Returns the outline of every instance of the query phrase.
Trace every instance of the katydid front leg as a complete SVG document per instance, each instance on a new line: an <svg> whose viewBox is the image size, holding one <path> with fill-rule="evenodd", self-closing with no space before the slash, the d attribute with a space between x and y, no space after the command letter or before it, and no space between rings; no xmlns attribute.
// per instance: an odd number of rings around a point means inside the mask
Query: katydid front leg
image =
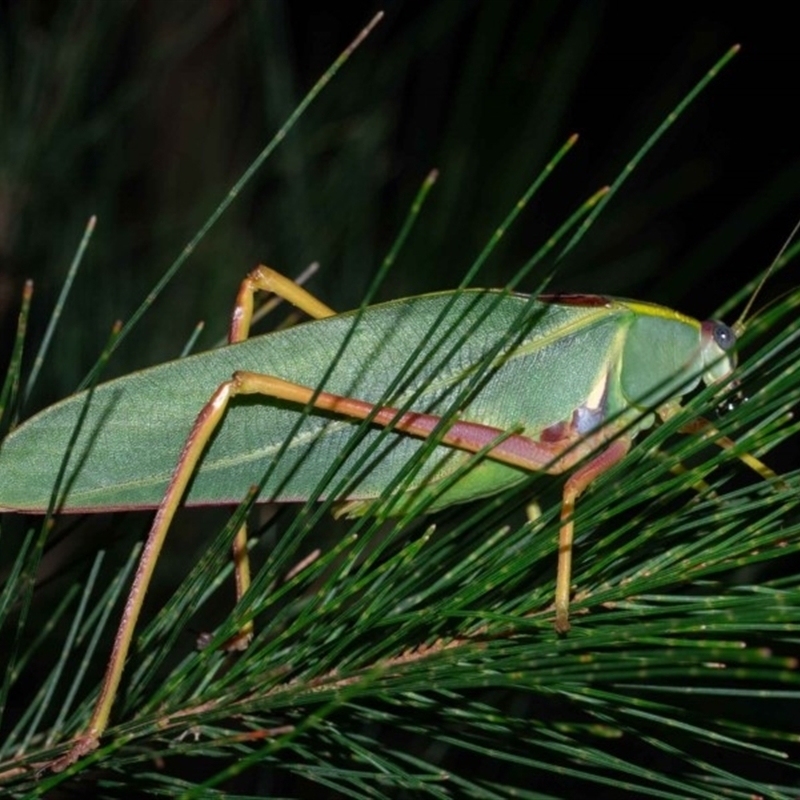
<svg viewBox="0 0 800 800"><path fill-rule="evenodd" d="M686 422L679 428L679 432L688 435L698 435L711 440L720 447L726 450L733 450L737 444L727 436L721 434L711 422L703 417L697 417ZM743 463L765 480L773 480L777 482L784 488L789 488L776 473L759 459L748 453L740 453L735 456ZM674 412L671 407L667 405L666 409L659 409L659 414L665 422Z"/></svg>

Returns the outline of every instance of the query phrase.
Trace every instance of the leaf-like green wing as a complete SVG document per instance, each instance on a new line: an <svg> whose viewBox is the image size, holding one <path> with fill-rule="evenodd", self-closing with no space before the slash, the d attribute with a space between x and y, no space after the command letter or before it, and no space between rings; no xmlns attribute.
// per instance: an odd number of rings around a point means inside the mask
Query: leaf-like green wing
<svg viewBox="0 0 800 800"><path fill-rule="evenodd" d="M506 429L522 425L530 435L565 418L584 400L605 365L609 346L619 329L621 309L570 307L529 302L528 297L472 291L421 296L370 307L360 318L354 312L312 322L124 376L47 408L12 433L0 448L0 508L40 512L47 507L57 475L84 408L87 412L69 455L61 497L61 509L85 511L153 507L159 503L193 421L218 385L238 369L271 374L308 386L397 407L410 402L415 411L443 414L457 410L463 418ZM188 494L190 504L236 503L270 471L260 499L303 500L311 495L334 460L351 445L358 423L262 397L237 398L209 447ZM360 432L341 469L362 476L345 496L358 499L380 496L396 473L422 446L421 440L376 429ZM450 498L448 502L497 491L522 476L516 469L485 461ZM438 446L432 455L436 480L450 474L468 455ZM471 380L478 382L468 401L453 408L457 395ZM418 480L430 480L431 461Z"/></svg>

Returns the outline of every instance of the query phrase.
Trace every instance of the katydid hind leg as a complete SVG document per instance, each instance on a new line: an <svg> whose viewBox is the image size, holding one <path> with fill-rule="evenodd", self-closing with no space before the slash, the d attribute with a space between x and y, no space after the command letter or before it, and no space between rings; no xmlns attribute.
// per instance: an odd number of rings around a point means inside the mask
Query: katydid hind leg
<svg viewBox="0 0 800 800"><path fill-rule="evenodd" d="M220 385L198 415L189 434L149 531L116 635L98 698L86 729L74 739L69 752L49 765L53 771L61 771L95 749L107 725L146 592L167 533L187 486L201 459L207 443L223 418L230 399L238 393L239 385L235 378ZM252 317L254 292L267 290L278 294L313 316L331 316L334 312L296 284L268 267L259 267L248 275L241 285L232 319L229 339L233 344L247 338ZM242 526L237 532L233 546L237 600L241 598L251 582L246 527ZM245 649L252 635L252 622L248 622L231 642L230 649Z"/></svg>
<svg viewBox="0 0 800 800"><path fill-rule="evenodd" d="M116 635L98 698L86 729L74 739L71 749L63 756L49 765L54 772L61 771L95 749L108 723L112 706L120 684L125 662L147 590L169 527L208 442L222 419L231 397L235 394L234 381L225 381L216 391L197 417L180 455L164 496L155 516L144 545Z"/></svg>
<svg viewBox="0 0 800 800"><path fill-rule="evenodd" d="M236 394L260 395L303 405L311 404L314 408L335 413L344 417L361 420L369 419L373 423L421 438L428 438L441 424L442 418L434 414L400 410L349 397L337 395L285 380L276 376L239 370L232 376ZM596 444L588 437L585 446L570 447L561 443L553 444L537 442L521 434L510 434L502 429L474 422L457 419L441 430L438 439L442 443L474 454L489 448L487 457L526 470L558 474L571 467L596 448Z"/></svg>
<svg viewBox="0 0 800 800"><path fill-rule="evenodd" d="M256 395L298 403L357 419L370 419L378 425L393 426L396 430L423 438L429 436L441 421L441 417L413 412L403 412L352 398L338 396L286 381L274 376L248 372L236 372L231 379L222 383L198 415L188 436L148 535L116 637L99 696L87 729L75 739L69 752L50 766L55 771L62 770L96 748L107 725L135 628L156 562L172 520L210 439L222 420L231 399L238 395ZM523 469L557 474L571 467L596 447L589 441L566 452L564 445L543 444L518 434L509 435L502 430L485 425L457 420L440 434L442 443L475 453L488 449L488 457ZM571 513L576 498L591 481L628 452L628 440L620 439L568 481L564 496L566 512L562 538L571 546ZM250 583L246 552L246 534L239 530L235 545L238 586L245 588ZM566 611L568 607L569 578L568 569L559 571L559 585L567 588L561 629L567 630Z"/></svg>
<svg viewBox="0 0 800 800"><path fill-rule="evenodd" d="M290 303L314 318L319 319L334 315L335 312L298 284L270 267L259 265L244 278L240 285L231 319L228 339L231 344L241 342L248 338L254 310L254 297L258 292L270 293ZM241 600L250 585L250 568L247 544L247 529L245 521L237 532L233 545L233 559L237 602ZM253 623L249 620L240 631L225 647L230 650L244 650L253 636Z"/></svg>
<svg viewBox="0 0 800 800"><path fill-rule="evenodd" d="M240 526L234 539L233 548L233 558L237 604L249 588L251 580L251 573L247 541L248 543L247 523L245 520ZM241 628L235 637L225 644L225 649L230 651L246 649L252 638L254 629L253 623L250 619Z"/></svg>

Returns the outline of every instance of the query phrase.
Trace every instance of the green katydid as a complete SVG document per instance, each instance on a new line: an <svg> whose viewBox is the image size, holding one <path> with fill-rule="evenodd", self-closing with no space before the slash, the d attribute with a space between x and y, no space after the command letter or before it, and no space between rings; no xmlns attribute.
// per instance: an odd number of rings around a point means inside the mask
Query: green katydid
<svg viewBox="0 0 800 800"><path fill-rule="evenodd" d="M333 465L359 476L357 483L335 494L348 514L362 513L374 503L383 503L404 466L425 451L425 464L391 501L427 496L429 511L491 494L525 479L530 472L570 473L563 488L554 623L561 634L568 631L574 506L583 489L626 455L636 435L655 421L677 413L680 398L701 382L727 384L734 368L736 331L716 322L703 323L652 304L583 295L530 298L505 292L469 290L399 300L340 315L297 286L268 268L258 268L243 283L231 324L231 346L133 374L72 397L38 414L12 433L0 446L0 508L41 514L50 506L54 464L71 453L57 505L61 511L104 511L119 508L157 508L91 721L66 755L49 766L59 770L95 748L106 727L142 602L172 517L183 499L190 504L237 503L249 486L260 484L260 500L288 501L325 496L316 489ZM255 290L276 292L315 319L293 329L248 339ZM238 596L250 585L244 528L234 541ZM773 475L759 461L748 460L763 476ZM236 644L247 645L250 625L242 630ZM701 422L721 445L731 444ZM457 389L475 379L469 392L460 396Z"/></svg>
<svg viewBox="0 0 800 800"><path fill-rule="evenodd" d="M563 487L554 622L560 635L568 631L574 507L578 496L599 476L626 456L638 432L677 413L680 398L699 384L730 384L736 361L734 345L741 321L732 329L717 321L700 322L654 304L586 295L527 296L494 291L463 290L403 299L340 315L293 282L266 267L258 267L242 283L231 324L231 346L165 364L114 380L44 410L9 435L0 450L1 506L10 511L43 512L50 501L53 455L66 452L77 425L58 508L64 512L158 507L126 605L100 695L89 725L65 757L50 766L59 770L96 747L107 723L142 602L171 520L183 499L190 504L237 503L248 486L260 484L260 500L287 502L315 496L315 488L343 450L350 448L340 470L361 476L341 497L345 513L355 515L386 499L387 487L433 434L436 442L416 479L401 488L407 497L430 493L429 510L493 494L534 472L570 473ZM294 328L248 339L254 292L274 292L315 318ZM238 596L250 585L244 528L234 541ZM477 374L481 379L464 404L453 410L450 393ZM441 493L436 488L475 454L483 455ZM350 438L358 419L370 424L352 448ZM194 423L183 411L188 407L202 408ZM763 476L773 476L759 461L748 460ZM247 625L237 643L246 647L251 631ZM463 329L455 352L445 346ZM178 459L171 476L160 465ZM256 395L256 403L234 399L241 395ZM720 445L732 444L709 428ZM412 379L401 382L412 366Z"/></svg>

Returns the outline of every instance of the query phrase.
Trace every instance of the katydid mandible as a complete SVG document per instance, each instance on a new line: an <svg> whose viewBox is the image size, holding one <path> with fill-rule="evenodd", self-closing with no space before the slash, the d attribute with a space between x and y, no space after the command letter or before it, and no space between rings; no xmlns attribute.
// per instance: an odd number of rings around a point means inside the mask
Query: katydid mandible
<svg viewBox="0 0 800 800"><path fill-rule="evenodd" d="M390 481L436 430L438 443L427 458L436 467L402 490L415 496L431 492L430 510L496 493L537 470L556 475L572 470L563 487L555 603L555 627L560 635L568 631L574 507L578 496L599 476L626 456L637 433L678 411L680 398L701 383L726 385L732 381L737 331L717 321L701 322L654 304L589 295L553 295L536 298L494 291L466 290L408 298L366 308L362 313L338 314L293 282L263 265L249 274L239 291L230 329L231 346L156 367L103 384L95 389L73 451L58 509L83 512L158 507L117 634L102 689L89 725L53 769L61 769L94 749L106 727L142 602L171 520L183 499L192 504L235 503L271 469L258 500L295 501L306 499L353 432L353 420L369 420L372 426L341 467L362 469L358 483L341 500L345 514L359 515L384 496ZM37 464L51 464L46 454L64 453L88 398L84 392L43 411L10 434L0 450L0 506L8 511L41 512L47 507L53 474L36 474ZM275 292L315 319L293 328L248 339L255 292ZM489 355L487 376L454 420L439 426L451 391L470 376ZM434 357L442 338L453 334L441 321L454 318L473 334L459 344L458 356ZM416 377L387 406L386 392L409 352L418 352ZM250 585L244 528L234 543L239 598ZM486 456L439 494L436 487L476 453ZM172 407L186 407L187 394L201 411L194 421L173 416ZM534 323L520 336L510 337L515 322L525 309L534 313ZM166 452L176 465L171 475L162 472ZM718 444L733 444L704 423ZM251 634L249 625L240 633L239 644L245 647ZM767 477L771 471L752 458L750 464ZM240 395L255 395L256 403L236 402ZM298 429L298 413L312 407ZM371 447L368 471L360 461ZM411 396L414 410L402 408Z"/></svg>

